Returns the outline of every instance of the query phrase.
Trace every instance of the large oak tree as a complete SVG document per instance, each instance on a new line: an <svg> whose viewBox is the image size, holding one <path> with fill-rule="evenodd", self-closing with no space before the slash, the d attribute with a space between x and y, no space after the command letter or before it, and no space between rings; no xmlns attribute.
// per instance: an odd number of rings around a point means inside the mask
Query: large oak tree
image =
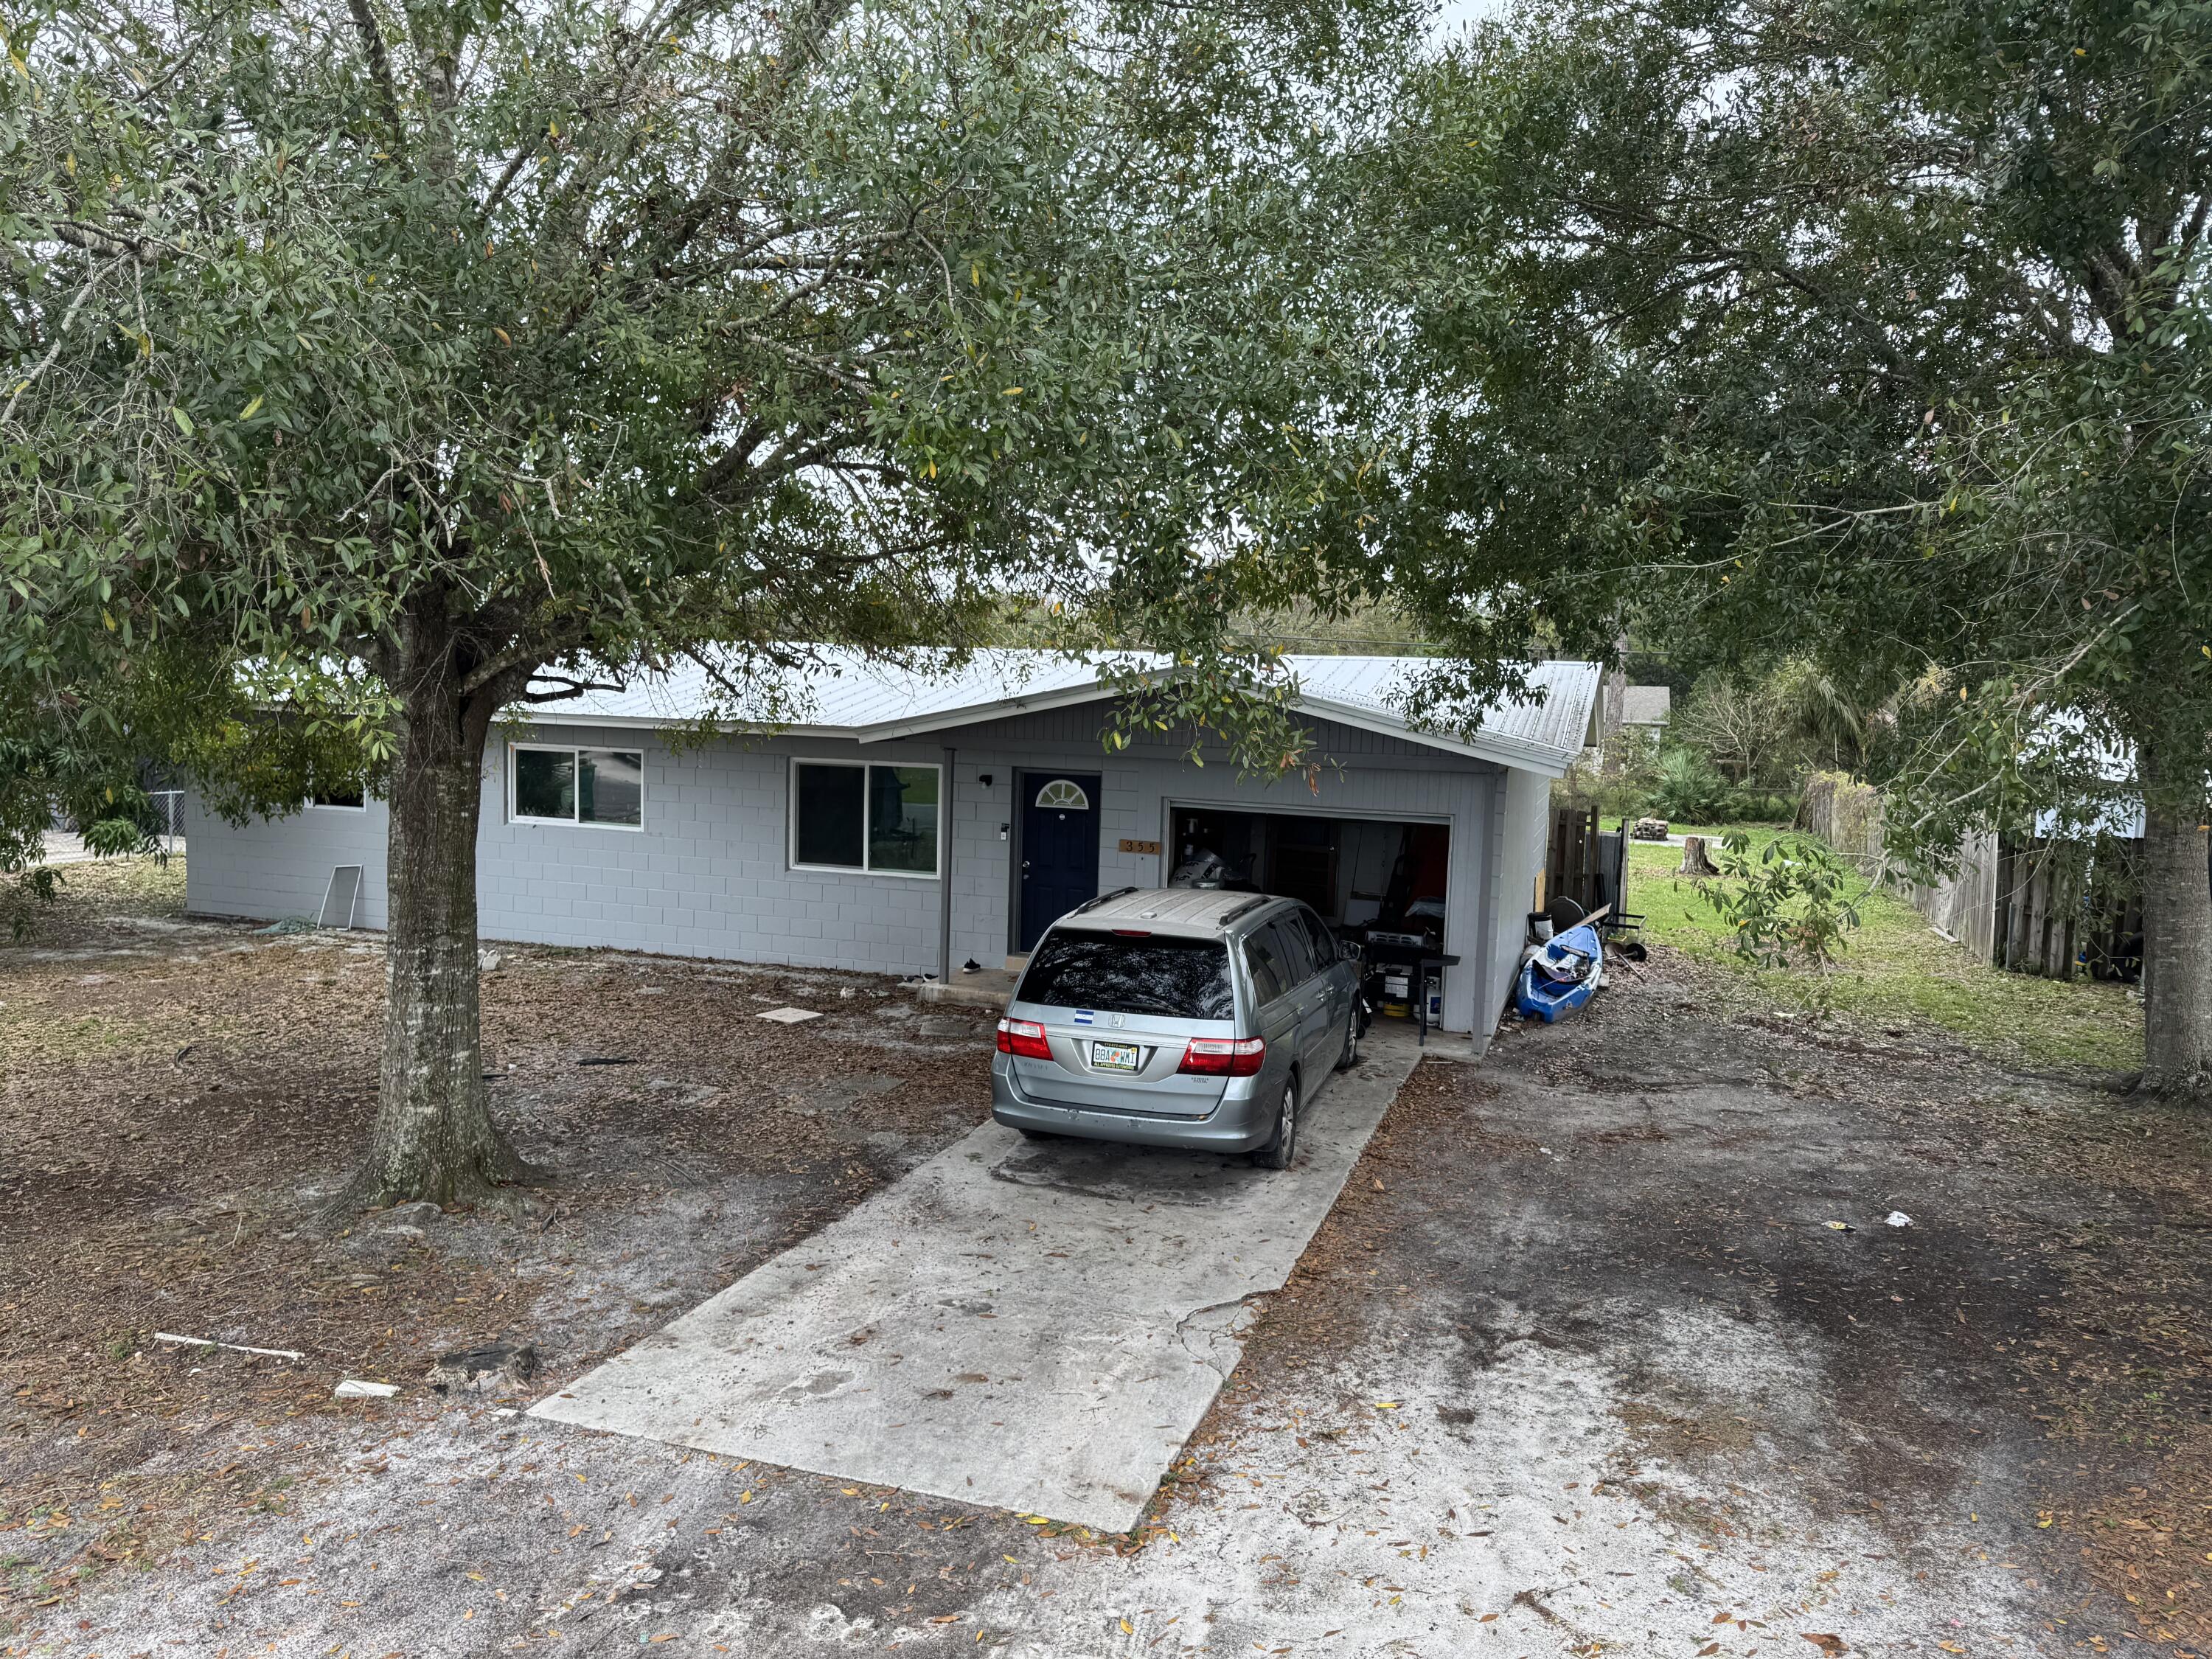
<svg viewBox="0 0 2212 1659"><path fill-rule="evenodd" d="M1431 616L1549 616L1564 641L1601 649L1626 622L1666 618L1710 660L1813 657L1858 706L1898 710L1884 763L1899 850L1938 854L1975 822L2027 832L2042 810L2094 825L2125 794L2146 801L2147 1084L2200 1089L2212 1073L2212 908L2205 830L2212 726L2212 320L2204 309L2212 181L2212 7L2184 0L1571 0L1525 7L1444 54L1382 175L1400 209L1408 320L1398 374L1422 393L1417 480L1389 533L1390 559Z"/></svg>
<svg viewBox="0 0 2212 1659"><path fill-rule="evenodd" d="M520 1172L484 1103L478 1041L475 850L486 738L501 711L693 655L715 666L734 704L787 641L962 645L1011 591L1060 599L1101 640L1144 626L1200 662L1229 607L1194 602L1193 572L1283 536L1310 550L1338 538L1358 461L1303 428L1342 364L1332 318L1297 279L1299 173L1378 39L1352 9L1126 7L1026 0L986 10L936 0L174 0L152 6L84 0L14 33L0 97L1 357L0 647L40 687L34 707L75 709L148 684L155 659L283 675L377 744L390 810L387 1018L373 1144L347 1203L477 1197ZM178 745L216 783L254 745L224 692L220 732ZM301 703L270 707L270 730L298 730ZM242 811L281 787L228 793Z"/></svg>

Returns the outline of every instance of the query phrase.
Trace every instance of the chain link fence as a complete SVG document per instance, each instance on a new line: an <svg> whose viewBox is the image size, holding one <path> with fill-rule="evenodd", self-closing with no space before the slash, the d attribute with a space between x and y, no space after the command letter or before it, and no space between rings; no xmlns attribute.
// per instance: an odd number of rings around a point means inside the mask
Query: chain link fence
<svg viewBox="0 0 2212 1659"><path fill-rule="evenodd" d="M184 792L177 789L149 791L149 799L155 820L155 832L167 851L173 852L184 836Z"/></svg>

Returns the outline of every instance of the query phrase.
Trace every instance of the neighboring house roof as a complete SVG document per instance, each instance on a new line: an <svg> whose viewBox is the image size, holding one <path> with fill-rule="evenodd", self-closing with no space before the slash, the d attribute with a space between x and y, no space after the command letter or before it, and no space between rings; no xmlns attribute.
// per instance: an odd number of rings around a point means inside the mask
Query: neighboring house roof
<svg viewBox="0 0 2212 1659"><path fill-rule="evenodd" d="M1668 723L1671 709L1671 688L1664 685L1631 685L1624 689L1622 695L1620 724L1626 726L1656 726Z"/></svg>
<svg viewBox="0 0 2212 1659"><path fill-rule="evenodd" d="M909 652L906 664L872 660L849 650L822 647L809 665L765 675L758 696L738 708L696 664L635 679L621 690L594 690L532 707L521 718L533 724L675 726L710 720L729 729L771 729L802 736L840 737L866 742L921 735L1046 708L1097 701L1115 695L1101 672L1118 664L1146 666L1165 660L1146 655L1115 659L1013 649L979 649L957 667L943 652ZM1410 724L1402 708L1416 677L1432 664L1428 659L1370 656L1290 656L1284 659L1299 684L1294 706L1307 714L1507 765L1559 775L1582 749L1597 691L1600 670L1593 664L1560 660L1533 665L1528 679L1544 697L1509 701L1487 711L1469 738Z"/></svg>
<svg viewBox="0 0 2212 1659"><path fill-rule="evenodd" d="M2094 808L2087 814L2063 815L2056 810L2039 811L2034 821L2034 835L2039 838L2078 839L2086 836L2104 836L2123 840L2141 840L2145 834L2146 813L2140 799L2108 802Z"/></svg>

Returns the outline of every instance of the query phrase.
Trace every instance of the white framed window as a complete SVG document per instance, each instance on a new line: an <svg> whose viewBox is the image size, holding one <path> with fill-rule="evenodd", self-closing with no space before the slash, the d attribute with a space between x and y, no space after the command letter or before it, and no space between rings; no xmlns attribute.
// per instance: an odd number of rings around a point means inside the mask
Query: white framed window
<svg viewBox="0 0 2212 1659"><path fill-rule="evenodd" d="M514 742L508 745L508 816L515 823L580 824L635 830L641 830L644 787L641 750Z"/></svg>
<svg viewBox="0 0 2212 1659"><path fill-rule="evenodd" d="M367 798L365 790L359 783L350 786L334 784L318 788L309 797L307 805L313 809L358 811L366 811Z"/></svg>
<svg viewBox="0 0 2212 1659"><path fill-rule="evenodd" d="M1089 811L1091 804L1086 793L1080 785L1069 779L1057 778L1046 782L1039 790L1035 799L1036 808L1047 810Z"/></svg>
<svg viewBox="0 0 2212 1659"><path fill-rule="evenodd" d="M940 814L942 770L937 764L793 759L790 782L789 862L792 868L929 878L941 874Z"/></svg>

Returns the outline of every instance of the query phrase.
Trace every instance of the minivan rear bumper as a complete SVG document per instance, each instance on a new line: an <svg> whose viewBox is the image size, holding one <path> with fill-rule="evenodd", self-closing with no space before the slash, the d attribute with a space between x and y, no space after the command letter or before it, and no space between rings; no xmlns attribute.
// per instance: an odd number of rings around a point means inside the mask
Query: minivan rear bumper
<svg viewBox="0 0 2212 1659"><path fill-rule="evenodd" d="M994 1120L1014 1127L1131 1144L1236 1153L1255 1150L1273 1134L1273 1103L1263 1107L1254 1093L1258 1078L1233 1079L1212 1111L1202 1117L1161 1115L1134 1109L1122 1113L1106 1107L1068 1107L1033 1099L1023 1091L1006 1054L994 1055L992 1071Z"/></svg>

